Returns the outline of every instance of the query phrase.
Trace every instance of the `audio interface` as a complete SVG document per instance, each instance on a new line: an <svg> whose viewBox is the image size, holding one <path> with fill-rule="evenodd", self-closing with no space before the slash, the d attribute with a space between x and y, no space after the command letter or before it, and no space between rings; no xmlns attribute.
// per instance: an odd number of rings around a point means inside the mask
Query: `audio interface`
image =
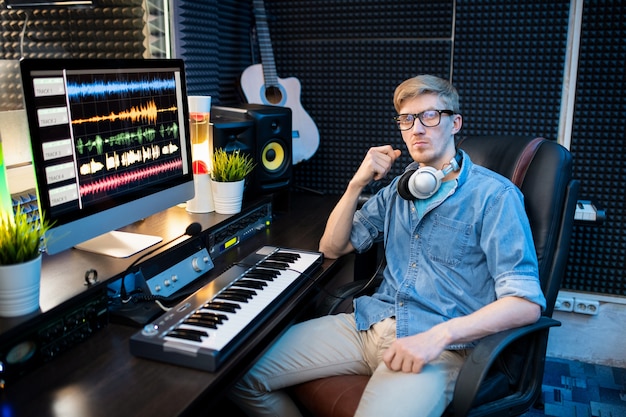
<svg viewBox="0 0 626 417"><path fill-rule="evenodd" d="M147 261L145 265L139 269L146 286L145 291L153 296L167 297L171 296L215 267L209 255L207 250L202 243L199 237L190 242L186 242Z"/></svg>
<svg viewBox="0 0 626 417"><path fill-rule="evenodd" d="M244 210L239 214L230 218L208 233L207 239L209 252L213 259L239 244L241 242L259 232L264 230L271 225L272 217L272 208L271 199L265 197L260 204Z"/></svg>
<svg viewBox="0 0 626 417"><path fill-rule="evenodd" d="M0 339L0 389L13 382L23 375L52 360L90 337L108 324L107 296L105 287L99 287L82 296L76 297L51 311L38 316L1 334Z"/></svg>

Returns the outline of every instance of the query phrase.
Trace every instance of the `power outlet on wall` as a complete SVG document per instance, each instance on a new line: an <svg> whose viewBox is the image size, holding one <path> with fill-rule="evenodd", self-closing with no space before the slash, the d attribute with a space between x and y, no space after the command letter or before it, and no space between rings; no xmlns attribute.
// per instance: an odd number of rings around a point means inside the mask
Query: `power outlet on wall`
<svg viewBox="0 0 626 417"><path fill-rule="evenodd" d="M574 304L574 312L584 314L593 315L597 315L599 310L599 302L594 300L589 300L576 298Z"/></svg>
<svg viewBox="0 0 626 417"><path fill-rule="evenodd" d="M597 315L599 311L599 301L581 298L570 297L566 296L558 296L555 305L555 311L572 312L589 315Z"/></svg>
<svg viewBox="0 0 626 417"><path fill-rule="evenodd" d="M574 298L572 297L562 297L558 296L556 301L555 304L555 310L559 311L568 312L572 312L574 309Z"/></svg>

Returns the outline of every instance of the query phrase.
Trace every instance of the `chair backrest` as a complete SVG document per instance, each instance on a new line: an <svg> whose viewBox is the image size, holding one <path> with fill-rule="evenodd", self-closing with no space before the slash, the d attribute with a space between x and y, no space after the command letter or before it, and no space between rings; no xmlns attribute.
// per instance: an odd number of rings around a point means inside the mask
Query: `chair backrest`
<svg viewBox="0 0 626 417"><path fill-rule="evenodd" d="M558 143L541 138L513 136L482 136L480 137L465 137L457 141L457 146L469 154L473 162L495 171L512 180L520 189L524 195L526 211L530 222L539 263L539 272L542 288L547 300L547 308L543 315L551 317L556 299L566 267L578 188L578 181L572 180L572 158L570 152Z"/></svg>

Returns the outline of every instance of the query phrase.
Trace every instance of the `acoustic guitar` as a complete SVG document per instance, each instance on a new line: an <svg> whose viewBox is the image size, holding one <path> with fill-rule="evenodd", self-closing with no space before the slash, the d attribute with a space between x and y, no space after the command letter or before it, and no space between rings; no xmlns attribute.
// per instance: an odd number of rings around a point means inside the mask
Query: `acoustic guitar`
<svg viewBox="0 0 626 417"><path fill-rule="evenodd" d="M300 101L301 87L300 81L295 76L284 79L278 77L270 38L270 34L263 0L254 0L253 4L259 43L259 47L262 63L253 65L245 69L240 80L242 90L248 103L282 106L290 108L292 112L292 163L295 165L312 157L319 147L319 131L314 121L303 107Z"/></svg>

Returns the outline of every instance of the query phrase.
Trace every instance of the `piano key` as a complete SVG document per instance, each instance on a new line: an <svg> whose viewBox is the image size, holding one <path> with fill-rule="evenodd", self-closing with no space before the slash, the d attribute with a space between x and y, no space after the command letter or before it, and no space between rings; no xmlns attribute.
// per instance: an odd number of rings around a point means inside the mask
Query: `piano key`
<svg viewBox="0 0 626 417"><path fill-rule="evenodd" d="M199 330L179 328L172 331L167 334L168 337L173 337L185 339L199 342L202 341L202 337L208 337L209 335L207 332Z"/></svg>
<svg viewBox="0 0 626 417"><path fill-rule="evenodd" d="M197 319L209 322L213 322L217 324L220 324L229 319L225 314L219 314L211 312L196 312L190 316L189 315L189 319Z"/></svg>
<svg viewBox="0 0 626 417"><path fill-rule="evenodd" d="M260 266L262 266L266 268L274 269L283 270L289 269L290 265L290 264L286 262L268 261L264 261L260 263Z"/></svg>
<svg viewBox="0 0 626 417"><path fill-rule="evenodd" d="M226 312L235 312L236 310L241 308L241 306L235 303L230 302L218 301L212 301L205 304L203 308L211 310Z"/></svg>
<svg viewBox="0 0 626 417"><path fill-rule="evenodd" d="M257 268L244 273L243 277L247 278L260 279L272 281L279 275L279 271L261 268Z"/></svg>
<svg viewBox="0 0 626 417"><path fill-rule="evenodd" d="M273 260L291 263L295 261L300 258L300 255L296 253L281 252L277 252L269 256L268 259Z"/></svg>
<svg viewBox="0 0 626 417"><path fill-rule="evenodd" d="M183 323L195 326L205 327L213 329L217 329L220 323L214 320L209 320L197 317L193 317L195 318L190 318L183 321Z"/></svg>
<svg viewBox="0 0 626 417"><path fill-rule="evenodd" d="M248 279L241 279L232 284L238 287L242 287L256 289L261 290L268 286L268 283L264 281Z"/></svg>
<svg viewBox="0 0 626 417"><path fill-rule="evenodd" d="M223 292L216 296L216 299L226 300L230 301L234 301L244 303L249 302L247 301L251 298L248 296L230 292Z"/></svg>
<svg viewBox="0 0 626 417"><path fill-rule="evenodd" d="M240 288L236 288L231 286L231 287L224 291L222 292L231 292L239 295L243 295L248 297L249 299L258 293L254 290Z"/></svg>

